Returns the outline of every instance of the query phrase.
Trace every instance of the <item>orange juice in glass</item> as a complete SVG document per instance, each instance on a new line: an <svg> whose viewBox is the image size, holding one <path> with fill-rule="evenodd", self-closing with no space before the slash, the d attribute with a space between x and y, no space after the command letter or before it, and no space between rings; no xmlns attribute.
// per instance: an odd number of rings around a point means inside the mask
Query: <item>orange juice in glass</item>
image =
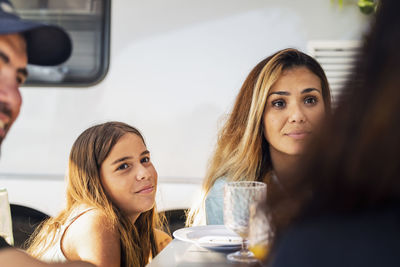
<svg viewBox="0 0 400 267"><path fill-rule="evenodd" d="M265 260L268 254L269 250L269 245L271 238L271 231L269 221L267 217L264 202L261 202L254 205L250 208L250 218L249 241L249 249L259 261Z"/></svg>
<svg viewBox="0 0 400 267"><path fill-rule="evenodd" d="M263 243L258 244L254 244L249 246L249 250L254 254L254 257L261 261L265 260L268 254L269 250L269 244L267 243Z"/></svg>

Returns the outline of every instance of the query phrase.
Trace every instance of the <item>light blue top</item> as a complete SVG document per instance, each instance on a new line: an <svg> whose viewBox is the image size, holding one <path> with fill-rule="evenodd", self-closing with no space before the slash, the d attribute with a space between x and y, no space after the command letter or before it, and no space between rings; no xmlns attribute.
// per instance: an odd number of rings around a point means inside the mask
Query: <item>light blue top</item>
<svg viewBox="0 0 400 267"><path fill-rule="evenodd" d="M209 225L224 225L223 208L224 204L223 200L224 196L224 185L228 182L226 177L221 177L216 180L214 184L210 189L206 197L205 202L206 224Z"/></svg>

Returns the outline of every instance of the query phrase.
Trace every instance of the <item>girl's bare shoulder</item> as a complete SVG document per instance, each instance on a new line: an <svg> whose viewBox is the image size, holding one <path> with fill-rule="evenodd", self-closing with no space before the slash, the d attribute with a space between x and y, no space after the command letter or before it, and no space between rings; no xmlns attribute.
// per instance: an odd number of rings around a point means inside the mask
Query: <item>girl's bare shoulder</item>
<svg viewBox="0 0 400 267"><path fill-rule="evenodd" d="M64 234L62 242L62 249L68 260L86 260L102 267L105 264L111 264L110 259L115 258L115 255L120 255L120 247L118 230L104 211L97 209L90 209L81 214L69 225ZM113 265L116 262L112 262Z"/></svg>
<svg viewBox="0 0 400 267"><path fill-rule="evenodd" d="M166 233L165 232L158 229L155 229L154 234L155 232L155 237L159 251L160 251L166 247L172 239L171 236Z"/></svg>

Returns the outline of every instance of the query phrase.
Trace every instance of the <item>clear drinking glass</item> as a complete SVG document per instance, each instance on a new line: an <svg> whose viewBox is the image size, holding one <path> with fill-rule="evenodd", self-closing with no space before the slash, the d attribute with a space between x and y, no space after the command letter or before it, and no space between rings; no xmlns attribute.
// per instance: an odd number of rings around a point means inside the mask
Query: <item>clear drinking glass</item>
<svg viewBox="0 0 400 267"><path fill-rule="evenodd" d="M266 203L265 199L259 203L252 205L250 211L250 227L248 241L249 239L249 249L254 255L258 260L263 261L267 258L269 252L269 248L272 237L272 231L270 227L270 223L266 211Z"/></svg>
<svg viewBox="0 0 400 267"><path fill-rule="evenodd" d="M13 245L14 241L13 239L12 224L11 216L10 207L8 199L8 194L6 189L2 188L0 188L0 236L1 236L11 245Z"/></svg>
<svg viewBox="0 0 400 267"><path fill-rule="evenodd" d="M253 253L248 250L248 240L250 225L250 210L251 206L266 198L266 184L261 182L249 181L242 181L240 182L231 182L226 184L224 190L224 223L227 228L232 230L242 237L243 241L241 250L227 255L228 260L239 262L244 262L249 263L259 261L254 257Z"/></svg>

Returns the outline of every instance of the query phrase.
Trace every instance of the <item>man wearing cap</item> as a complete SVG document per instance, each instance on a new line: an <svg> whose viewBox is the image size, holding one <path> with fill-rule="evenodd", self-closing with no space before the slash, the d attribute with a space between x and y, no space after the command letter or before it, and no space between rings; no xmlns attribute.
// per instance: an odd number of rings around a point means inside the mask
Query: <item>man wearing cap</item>
<svg viewBox="0 0 400 267"><path fill-rule="evenodd" d="M50 66L61 64L69 58L72 50L72 46L71 41L67 33L61 28L57 26L43 24L25 20L19 18L9 0L0 0L0 147L11 126L18 116L22 102L19 86L24 83L28 75L26 67L28 63L37 65ZM31 257L22 251L15 249L8 245L4 239L0 235L0 267L28 266L63 266L88 267L93 266L89 263L77 262L50 264L41 262Z"/></svg>

